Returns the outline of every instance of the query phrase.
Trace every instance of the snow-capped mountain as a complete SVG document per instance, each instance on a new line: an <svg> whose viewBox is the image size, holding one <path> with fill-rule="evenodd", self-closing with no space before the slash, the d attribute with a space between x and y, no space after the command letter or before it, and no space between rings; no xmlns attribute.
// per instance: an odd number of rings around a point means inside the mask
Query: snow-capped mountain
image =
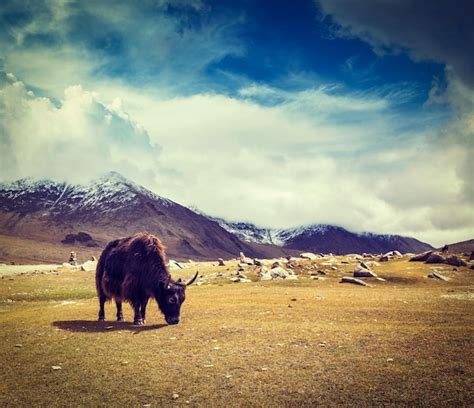
<svg viewBox="0 0 474 408"><path fill-rule="evenodd" d="M55 182L48 180L22 179L9 184L0 184L0 234L56 244L74 242L74 236L81 232L87 233L93 242L103 246L112 239L133 234L140 231L148 231L160 237L168 248L168 254L173 258L210 259L236 257L242 250L250 256L275 256L273 251L269 252L264 246L256 247L243 242L213 221L170 200L159 196L115 172L111 172L86 184L72 184ZM280 255L284 255L284 250L278 249Z"/></svg>
<svg viewBox="0 0 474 408"><path fill-rule="evenodd" d="M287 249L304 250L316 252L342 254L347 253L381 253L396 250L403 252L421 252L433 248L429 245L413 238L394 235L383 235L365 232L361 233L353 233L341 227L324 224L316 224L284 229L261 228L247 222L228 222L221 218L209 217L229 232L237 236L244 241L255 243L273 244Z"/></svg>

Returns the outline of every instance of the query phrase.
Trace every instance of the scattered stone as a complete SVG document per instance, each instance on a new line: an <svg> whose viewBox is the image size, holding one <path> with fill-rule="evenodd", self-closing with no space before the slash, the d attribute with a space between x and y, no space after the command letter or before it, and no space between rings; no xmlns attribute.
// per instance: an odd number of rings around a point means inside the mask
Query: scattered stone
<svg viewBox="0 0 474 408"><path fill-rule="evenodd" d="M364 286L369 286L367 287L371 286L369 285L365 282L359 279L352 277L342 277L340 281L340 283L350 283L359 285Z"/></svg>
<svg viewBox="0 0 474 408"><path fill-rule="evenodd" d="M352 258L357 259L355 260L360 260L364 258L359 254L348 254L345 256Z"/></svg>
<svg viewBox="0 0 474 408"><path fill-rule="evenodd" d="M330 269L336 271L337 271L337 267L335 266L331 266Z"/></svg>
<svg viewBox="0 0 474 408"><path fill-rule="evenodd" d="M228 379L232 378L232 375L228 374L224 376L226 377L224 378Z"/></svg>
<svg viewBox="0 0 474 408"><path fill-rule="evenodd" d="M51 370L58 371L56 370L60 370L63 368L60 366L53 365L51 368L53 369Z"/></svg>
<svg viewBox="0 0 474 408"><path fill-rule="evenodd" d="M301 252L300 257L304 259L315 260L320 258L320 256L310 252L305 252L307 253L302 253Z"/></svg>
<svg viewBox="0 0 474 408"><path fill-rule="evenodd" d="M445 263L446 259L438 253L434 252L428 256L428 257L425 262L427 264L440 264Z"/></svg>
<svg viewBox="0 0 474 408"><path fill-rule="evenodd" d="M387 358L386 362L387 361L388 362L392 362L395 360L392 358Z"/></svg>
<svg viewBox="0 0 474 408"><path fill-rule="evenodd" d="M258 274L259 274L260 280L286 279L298 279L298 278L294 271L285 269L279 266L269 270L265 267L261 267L261 268Z"/></svg>
<svg viewBox="0 0 474 408"><path fill-rule="evenodd" d="M446 263L450 265L458 267L463 266L467 266L467 264L464 260L460 258L455 255L449 256L451 257L446 258Z"/></svg>
<svg viewBox="0 0 474 408"><path fill-rule="evenodd" d="M274 262L271 266L272 269L277 268L281 266L279 262L280 261L275 261L277 262Z"/></svg>
<svg viewBox="0 0 474 408"><path fill-rule="evenodd" d="M428 258L433 252L434 251L428 251L423 253L415 255L414 257L410 258L409 262L425 262Z"/></svg>
<svg viewBox="0 0 474 408"><path fill-rule="evenodd" d="M245 256L243 252L240 252L240 262L247 265L251 265L253 264L253 260L252 259Z"/></svg>
<svg viewBox="0 0 474 408"><path fill-rule="evenodd" d="M240 282L243 283L248 283L252 281L249 279L236 276L230 278L230 281L236 283Z"/></svg>
<svg viewBox="0 0 474 408"><path fill-rule="evenodd" d="M353 276L358 278L362 277L371 278L377 278L377 280L385 281L383 280L385 279L380 278L372 271L367 267L368 268L366 268L362 266L366 264L361 263L360 265L356 266L355 270L354 268Z"/></svg>
<svg viewBox="0 0 474 408"><path fill-rule="evenodd" d="M404 256L400 253L400 252L396 250L392 250L382 255L382 256L386 256L390 258L392 257L396 258L400 258Z"/></svg>
<svg viewBox="0 0 474 408"><path fill-rule="evenodd" d="M379 258L379 262L387 262L391 259L387 256L384 255Z"/></svg>
<svg viewBox="0 0 474 408"><path fill-rule="evenodd" d="M218 258L218 266L225 266L224 260L222 258Z"/></svg>
<svg viewBox="0 0 474 408"><path fill-rule="evenodd" d="M179 394L175 393L172 395L172 399L176 400L177 399L179 398Z"/></svg>
<svg viewBox="0 0 474 408"><path fill-rule="evenodd" d="M89 272L91 271L95 271L97 267L97 260L89 260L85 262L80 266L81 271L85 271Z"/></svg>
<svg viewBox="0 0 474 408"><path fill-rule="evenodd" d="M24 346L21 344L16 344L15 347L17 348L21 348Z"/></svg>
<svg viewBox="0 0 474 408"><path fill-rule="evenodd" d="M253 260L254 265L258 266L262 266L262 262L260 260L256 259Z"/></svg>
<svg viewBox="0 0 474 408"><path fill-rule="evenodd" d="M442 275L438 272L433 271L432 273L428 275L428 278L436 279L444 281L448 281L450 280L446 277Z"/></svg>

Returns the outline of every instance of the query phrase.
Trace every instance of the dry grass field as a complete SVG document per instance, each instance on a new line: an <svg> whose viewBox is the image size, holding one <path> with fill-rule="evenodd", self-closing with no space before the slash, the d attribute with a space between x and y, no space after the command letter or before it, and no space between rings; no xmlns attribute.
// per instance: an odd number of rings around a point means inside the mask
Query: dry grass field
<svg viewBox="0 0 474 408"><path fill-rule="evenodd" d="M237 270L234 262L223 268L210 263L194 263L174 274L189 277L196 270L209 277L207 283L190 287L182 312L182 322L175 326L166 326L154 302L150 305L147 324L142 327L132 326L132 308L125 306L125 323L114 322L114 306L107 304L108 322L98 322L93 273L67 270L41 274L6 277L0 280L0 354L2 365L0 384L0 405L5 407L152 406L202 406L211 407L234 406L271 407L296 406L472 406L474 402L473 372L474 314L474 271L466 268L439 267L399 260L381 264L374 269L386 282L373 281L372 288L338 283L357 263L338 257L333 263L338 269L305 260L297 265L300 280L258 282L251 266L247 273L252 283L230 283L227 275ZM451 279L447 282L425 278L434 267ZM317 268L326 271L325 279L310 280L310 271ZM224 276L213 278L219 270Z"/></svg>

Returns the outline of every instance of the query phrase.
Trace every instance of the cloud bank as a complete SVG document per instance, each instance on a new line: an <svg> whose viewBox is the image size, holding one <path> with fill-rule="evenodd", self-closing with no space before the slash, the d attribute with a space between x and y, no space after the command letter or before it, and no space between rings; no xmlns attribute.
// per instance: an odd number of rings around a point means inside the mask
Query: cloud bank
<svg viewBox="0 0 474 408"><path fill-rule="evenodd" d="M122 110L120 101L115 100L108 107L98 101L95 93L86 91L79 85L68 87L58 107L50 98L38 97L11 73L0 72L0 155L2 159L0 166L0 173L3 179L10 180L33 175L60 180L68 180L74 182L84 181L111 170L119 170L138 180L143 180L156 165L160 149L159 145L151 142L148 134L144 128L135 122Z"/></svg>

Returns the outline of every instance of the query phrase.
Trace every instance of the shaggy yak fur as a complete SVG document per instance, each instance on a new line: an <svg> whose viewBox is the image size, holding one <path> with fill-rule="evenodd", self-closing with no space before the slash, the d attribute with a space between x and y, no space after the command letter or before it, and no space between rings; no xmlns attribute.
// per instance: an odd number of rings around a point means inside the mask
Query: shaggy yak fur
<svg viewBox="0 0 474 408"><path fill-rule="evenodd" d="M102 253L98 262L96 273L96 287L100 305L99 320L105 320L104 304L108 300L115 299L117 310L117 320L123 322L122 301L130 302L134 310L134 324L143 325L145 321L146 307L150 296L155 299L168 324L178 324L180 317L180 308L185 299L185 287L195 281L197 274L187 283L181 282L181 278L174 282L165 264L165 254L163 246L158 238L148 233L139 233L131 237L114 240L108 244Z"/></svg>

